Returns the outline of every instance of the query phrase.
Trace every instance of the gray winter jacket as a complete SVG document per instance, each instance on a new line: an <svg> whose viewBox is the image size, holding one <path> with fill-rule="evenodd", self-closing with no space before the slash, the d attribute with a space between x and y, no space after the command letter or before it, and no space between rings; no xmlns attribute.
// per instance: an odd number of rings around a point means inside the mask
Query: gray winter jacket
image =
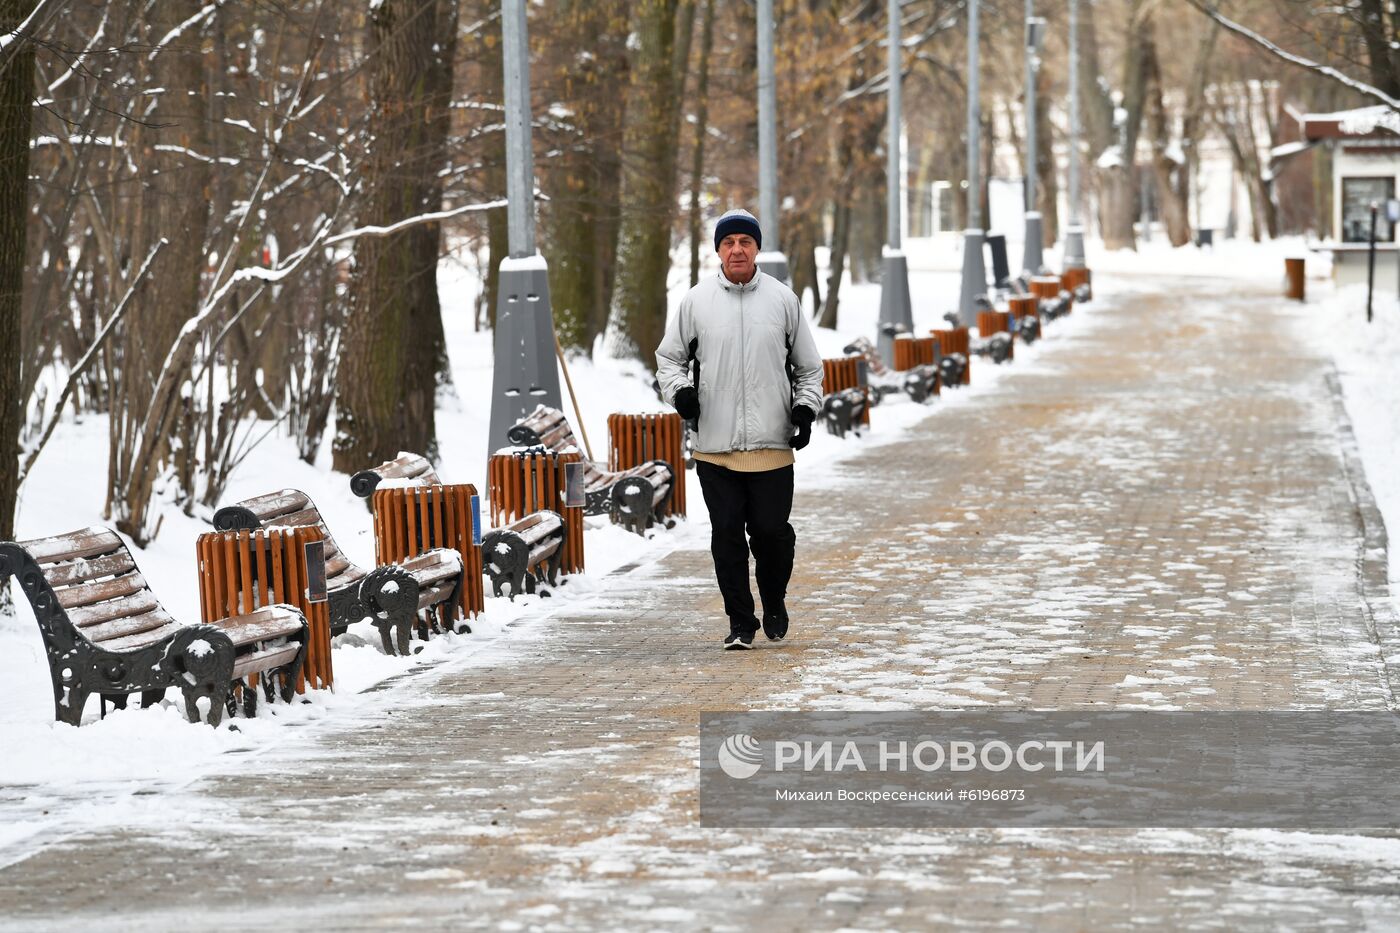
<svg viewBox="0 0 1400 933"><path fill-rule="evenodd" d="M788 286L757 270L749 282L739 286L718 273L698 283L684 297L657 350L658 379L665 401L672 403L678 389L692 384L691 357L699 362L698 396L701 410L696 450L709 453L787 447L794 432L789 413L796 403L819 413L822 401L822 361L796 295Z"/></svg>

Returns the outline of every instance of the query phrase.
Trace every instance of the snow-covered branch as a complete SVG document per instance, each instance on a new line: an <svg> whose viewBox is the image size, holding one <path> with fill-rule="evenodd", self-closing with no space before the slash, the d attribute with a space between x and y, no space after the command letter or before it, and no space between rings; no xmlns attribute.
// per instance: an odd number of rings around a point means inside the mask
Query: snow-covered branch
<svg viewBox="0 0 1400 933"><path fill-rule="evenodd" d="M1337 82L1350 89L1377 100L1395 110L1400 110L1400 101L1371 85L1357 80L1330 66L1325 65L1287 51L1256 32L1223 16L1216 10L1208 6L1201 0L1187 0L1191 5L1226 29L1242 37L1276 57L1295 66L1308 70Z"/></svg>
<svg viewBox="0 0 1400 933"><path fill-rule="evenodd" d="M341 233L327 239L324 244L328 246L365 236L386 236L411 227L447 219L468 213L482 211L506 206L508 202L504 198L487 202L475 203L444 211L421 214L401 220L386 226L365 226Z"/></svg>
<svg viewBox="0 0 1400 933"><path fill-rule="evenodd" d="M25 459L20 468L17 485L23 484L33 465L53 434L76 384L89 367L117 324L132 305L131 299L145 278L159 251L168 244L168 240L162 238L153 245L140 269L113 312L84 354L70 371L62 391L37 442L26 452Z"/></svg>

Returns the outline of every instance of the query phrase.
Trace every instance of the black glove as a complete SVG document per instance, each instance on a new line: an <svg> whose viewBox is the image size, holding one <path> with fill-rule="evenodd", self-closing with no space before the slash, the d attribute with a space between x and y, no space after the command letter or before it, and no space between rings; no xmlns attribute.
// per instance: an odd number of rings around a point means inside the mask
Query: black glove
<svg viewBox="0 0 1400 933"><path fill-rule="evenodd" d="M796 450L801 450L809 444L811 437L811 427L816 415L809 407L802 405L792 407L790 418L791 423L797 427L797 432L790 440L790 447Z"/></svg>
<svg viewBox="0 0 1400 933"><path fill-rule="evenodd" d="M685 386L676 391L673 404L675 409L684 420L692 421L698 419L700 412L700 405L697 390L691 386Z"/></svg>

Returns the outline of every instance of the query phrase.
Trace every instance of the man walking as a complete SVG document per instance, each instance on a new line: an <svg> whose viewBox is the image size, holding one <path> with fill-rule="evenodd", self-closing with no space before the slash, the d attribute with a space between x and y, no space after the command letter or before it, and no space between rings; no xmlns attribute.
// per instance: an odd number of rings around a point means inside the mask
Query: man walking
<svg viewBox="0 0 1400 933"><path fill-rule="evenodd" d="M796 294L787 286L757 269L756 257L761 245L761 229L755 216L737 209L720 217L713 238L721 264L721 274L700 282L687 293L657 349L658 379L664 396L686 420L697 422L695 464L712 524L711 550L730 628L725 649L750 649L759 624L749 583L748 554L751 548L763 611L762 627L769 640L781 640L788 631L788 616L784 601L794 559L795 535L789 521L793 492L795 453L810 442L811 427L822 401L822 362Z"/></svg>

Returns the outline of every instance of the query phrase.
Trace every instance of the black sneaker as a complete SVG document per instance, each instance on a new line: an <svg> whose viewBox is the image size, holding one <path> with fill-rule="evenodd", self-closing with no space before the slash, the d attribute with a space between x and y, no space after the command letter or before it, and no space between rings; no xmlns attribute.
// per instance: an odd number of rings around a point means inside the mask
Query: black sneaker
<svg viewBox="0 0 1400 933"><path fill-rule="evenodd" d="M771 612L765 611L762 622L763 632L769 640L778 641L783 639L788 632L789 619L785 609Z"/></svg>
<svg viewBox="0 0 1400 933"><path fill-rule="evenodd" d="M745 632L731 631L724 641L723 646L725 650L748 650L752 648L754 635L754 632Z"/></svg>

